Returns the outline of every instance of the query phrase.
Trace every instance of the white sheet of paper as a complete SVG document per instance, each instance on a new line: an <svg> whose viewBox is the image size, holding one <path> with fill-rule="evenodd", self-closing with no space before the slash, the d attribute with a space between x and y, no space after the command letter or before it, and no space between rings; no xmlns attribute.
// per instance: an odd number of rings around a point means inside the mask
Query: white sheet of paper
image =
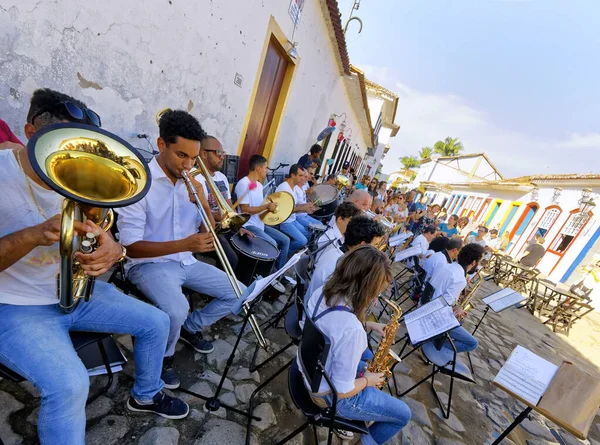
<svg viewBox="0 0 600 445"><path fill-rule="evenodd" d="M486 304L495 312L500 312L510 307L522 302L528 298L516 292L510 288L506 288L495 293L483 298L482 301Z"/></svg>
<svg viewBox="0 0 600 445"><path fill-rule="evenodd" d="M448 306L443 298L438 298L405 316L405 321L409 337L413 345L445 332L460 325L453 313L452 307Z"/></svg>
<svg viewBox="0 0 600 445"><path fill-rule="evenodd" d="M249 304L268 286L287 271L287 270L295 265L305 253L307 249L303 249L292 256L283 267L276 272L264 278L257 280L255 287L252 293L244 300L246 302L243 304Z"/></svg>
<svg viewBox="0 0 600 445"><path fill-rule="evenodd" d="M389 238L388 245L391 247L395 247L399 245L409 238L413 234L410 232L404 232L393 236Z"/></svg>
<svg viewBox="0 0 600 445"><path fill-rule="evenodd" d="M517 345L501 369L495 377L494 381L519 396L533 405L537 405L545 392L557 371L559 367L552 363L538 356L524 347Z"/></svg>
<svg viewBox="0 0 600 445"><path fill-rule="evenodd" d="M423 253L420 247L418 246L414 246L401 251L396 254L395 257L394 261L397 262L402 260L416 255L420 255Z"/></svg>

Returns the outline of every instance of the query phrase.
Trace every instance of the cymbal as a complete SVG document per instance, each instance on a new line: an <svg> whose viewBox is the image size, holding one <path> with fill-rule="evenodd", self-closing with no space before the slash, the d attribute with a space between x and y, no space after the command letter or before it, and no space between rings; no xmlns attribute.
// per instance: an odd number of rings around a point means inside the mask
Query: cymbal
<svg viewBox="0 0 600 445"><path fill-rule="evenodd" d="M291 194L287 192L282 191L273 193L266 197L263 204L273 202L277 204L277 209L273 212L267 211L261 214L260 218L265 225L274 226L285 222L293 212L295 204L295 200Z"/></svg>

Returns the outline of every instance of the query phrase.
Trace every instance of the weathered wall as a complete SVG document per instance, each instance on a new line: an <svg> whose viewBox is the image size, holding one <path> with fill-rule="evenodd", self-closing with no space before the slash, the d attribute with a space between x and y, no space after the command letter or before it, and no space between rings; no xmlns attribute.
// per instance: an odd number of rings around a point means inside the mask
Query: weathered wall
<svg viewBox="0 0 600 445"><path fill-rule="evenodd" d="M104 127L117 133L136 146L145 146L133 134L148 133L154 139L157 133L154 117L158 110L165 107L188 109L199 118L206 130L220 138L229 153L237 153L254 83L258 72L270 16L274 18L291 41L293 24L288 14L289 1L275 0L252 1L232 0L140 0L133 2L106 0L99 2L72 0L0 0L0 98L0 117L9 123L17 135L23 138L22 129L31 92L38 87L50 87L82 99L102 116ZM294 161L304 152L327 122L329 113L347 111L350 126L358 127L344 90L336 85L342 83L318 0L306 1L300 25L294 34L300 57L272 161ZM243 76L243 84L240 88L233 83L236 72Z"/></svg>

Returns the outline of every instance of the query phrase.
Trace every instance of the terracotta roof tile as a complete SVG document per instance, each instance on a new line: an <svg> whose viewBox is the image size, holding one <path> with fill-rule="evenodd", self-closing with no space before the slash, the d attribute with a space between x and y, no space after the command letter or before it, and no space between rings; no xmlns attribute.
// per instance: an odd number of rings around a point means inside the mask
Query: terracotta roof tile
<svg viewBox="0 0 600 445"><path fill-rule="evenodd" d="M350 62L344 33L341 20L341 14L339 10L337 0L325 0L328 8L336 39L339 53L345 74L350 75Z"/></svg>

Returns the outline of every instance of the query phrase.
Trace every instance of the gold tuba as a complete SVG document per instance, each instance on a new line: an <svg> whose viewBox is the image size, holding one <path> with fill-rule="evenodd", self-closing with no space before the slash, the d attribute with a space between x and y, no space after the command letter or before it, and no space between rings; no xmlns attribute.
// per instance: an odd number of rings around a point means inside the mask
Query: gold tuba
<svg viewBox="0 0 600 445"><path fill-rule="evenodd" d="M117 136L97 127L75 123L62 123L48 126L37 132L27 145L29 160L37 176L49 187L64 197L61 220L60 247L61 265L57 281L59 305L64 312L72 312L81 298L88 300L93 292L94 278L86 275L77 262L73 260L75 232L74 227L75 220L85 221L89 219L107 232L115 219L111 208L131 205L144 197L150 187L150 174L146 161L133 147ZM88 233L79 244L79 251L88 252L95 250L97 234Z"/></svg>
<svg viewBox="0 0 600 445"><path fill-rule="evenodd" d="M385 331L385 335L382 339L372 360L368 363L367 370L374 373L384 373L385 378L385 382L391 377L391 368L395 362L401 362L400 358L391 348L394 344L397 331L400 325L399 321L402 316L402 309L397 304L386 298L380 297L380 300L387 304L393 311L389 321L386 326ZM377 387L380 389L385 384L383 383Z"/></svg>

